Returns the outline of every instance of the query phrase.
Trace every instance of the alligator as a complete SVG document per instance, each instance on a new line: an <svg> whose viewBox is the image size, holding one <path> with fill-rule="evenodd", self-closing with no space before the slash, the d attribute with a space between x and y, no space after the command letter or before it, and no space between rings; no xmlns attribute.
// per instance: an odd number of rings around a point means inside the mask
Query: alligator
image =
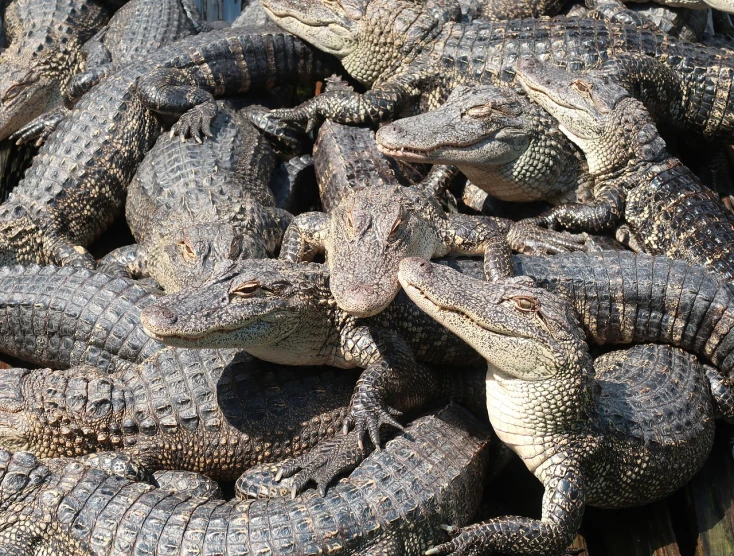
<svg viewBox="0 0 734 556"><path fill-rule="evenodd" d="M65 92L65 104L72 104L108 74L132 62L145 58L165 45L205 30L206 26L192 0L130 0L116 12L109 22L82 46L81 50L85 63L84 71L76 74L68 82ZM19 129L11 136L11 140L23 143L33 140L39 147L70 111L64 104L54 110L43 114Z"/></svg>
<svg viewBox="0 0 734 556"><path fill-rule="evenodd" d="M186 286L200 285L208 279L218 261L271 257L277 253L283 233L292 218L289 212L276 208L273 195L268 186L277 160L269 144L255 129L244 114L236 112L228 103L218 102L218 116L211 122L211 138L202 145L189 142L184 143L166 134L160 137L143 161L129 186L126 204L126 220L137 242L136 246L125 250L127 267L132 270L135 277L150 276L168 292L175 292Z"/></svg>
<svg viewBox="0 0 734 556"><path fill-rule="evenodd" d="M14 266L0 268L0 352L42 366L61 369L82 365L92 365L101 372L121 371L141 362L163 348L162 344L148 337L140 326L140 311L158 297L131 279L116 277L93 271L71 267Z"/></svg>
<svg viewBox="0 0 734 556"><path fill-rule="evenodd" d="M366 431L374 445L379 446L379 428L383 423L400 428L396 406L404 398L419 406L433 395L437 381L434 370L427 365L463 367L482 363L476 352L416 308L403 294L399 294L385 310L371 317L359 318L339 309L331 292L328 269L325 265L265 259L253 259L245 261L222 263L216 276L202 287L185 289L158 299L144 308L141 314L141 322L146 333L153 338L170 346L189 348L238 348L266 361L288 365L329 365L346 369L359 367L364 369L353 395L347 427L353 424L359 432L359 442Z"/></svg>
<svg viewBox="0 0 734 556"><path fill-rule="evenodd" d="M698 266L692 266L683 261L619 251L602 251L594 253L570 253L547 257L515 255L508 274L528 277L544 289L561 297L572 306L589 344L601 346L659 343L694 354L706 363L706 372L718 414L729 419L733 417L734 339L734 290L717 276ZM349 447L335 446L332 454L325 450L312 456L306 455L284 466L280 476L289 477L297 473L295 487L299 488L312 479L325 486L344 468L340 460ZM481 279L483 275L480 262L445 259L437 262L468 277ZM371 394L378 400L395 394L401 385L386 380L382 384L366 385L378 389ZM434 380L415 380L410 393L416 397L429 397ZM629 373L636 373L634 360L620 352L621 369L629 362ZM652 374L650 358L645 365ZM458 290L462 296L472 292ZM656 345L659 354L662 347Z"/></svg>
<svg viewBox="0 0 734 556"><path fill-rule="evenodd" d="M497 199L516 202L545 201L555 205L567 202L590 200L593 183L583 155L559 129L556 121L545 111L512 89L491 85L457 86L442 106L434 110L399 120L380 128L376 136L378 150L386 155L411 162L455 165L471 182Z"/></svg>
<svg viewBox="0 0 734 556"><path fill-rule="evenodd" d="M583 249L587 237L553 232L544 235L542 228L519 225L505 219L459 214L446 214L435 197L420 187L405 187L400 184L394 163L377 151L374 134L370 129L327 123L321 129L314 150L315 167L323 205L329 213L309 212L298 215L285 233L279 259L292 262L308 261L320 253L325 253L330 275L330 289L339 308L358 317L370 317L385 309L401 289L396 276L399 262L405 256L440 257L451 253L462 255L484 255L490 265L505 241L516 251L538 254Z"/></svg>
<svg viewBox="0 0 734 556"><path fill-rule="evenodd" d="M3 19L9 45L0 55L0 140L4 139L42 113L62 106L67 84L71 77L83 67L82 45L107 23L110 13L103 3L92 0L54 0L39 2L32 0L14 0L6 6Z"/></svg>
<svg viewBox="0 0 734 556"><path fill-rule="evenodd" d="M326 92L292 109L274 110L274 116L285 120L306 121L308 129L324 118L348 124L372 123L389 119L408 111L433 109L440 105L455 87L462 85L494 84L515 87L515 70L518 60L533 56L576 70L590 68L622 53L635 52L658 59L677 77L662 116L687 134L730 142L734 135L734 112L728 103L734 103L734 95L729 95L734 67L727 50L717 50L669 37L652 25L633 27L620 22L618 15L595 12L602 19L580 18L525 19L491 23L487 22L460 23L452 2L417 2L410 0L360 0L343 4L326 0L264 0L262 4L276 22L319 48L340 58L345 70L369 89L363 94L342 90Z"/></svg>
<svg viewBox="0 0 734 556"><path fill-rule="evenodd" d="M125 453L147 474L160 470L184 470L205 473L217 481L233 481L248 468L259 463L275 462L302 454L323 438L329 438L340 430L358 375L317 368L300 369L295 374L291 368L263 362L236 350L191 350L170 348L160 351L136 367L112 374L87 366L58 371L47 369L0 369L0 445L8 449L29 451L42 458L78 456L93 452L115 451Z"/></svg>
<svg viewBox="0 0 734 556"><path fill-rule="evenodd" d="M529 221L537 225L598 232L623 223L617 233L633 250L653 254L662 254L704 266L729 280L734 279L734 256L727 247L734 242L734 216L715 193L701 183L698 177L668 152L647 109L624 89L601 76L576 74L530 59L517 68L519 79L529 96L560 121L561 129L586 155L590 173L594 178L593 197L589 202L561 205ZM646 72L650 66L645 59L629 56L627 64L639 62L638 73Z"/></svg>
<svg viewBox="0 0 734 556"><path fill-rule="evenodd" d="M470 21L476 19L491 21L497 21L527 18L536 18L544 16L553 16L559 13L568 0L458 0L464 19Z"/></svg>
<svg viewBox="0 0 734 556"><path fill-rule="evenodd" d="M440 525L447 520L463 525L471 521L479 507L490 447L486 428L456 405L414 421L405 432L389 442L384 450L373 454L351 475L322 498L313 489L294 500L228 501L196 498L185 492L174 493L99 471L72 459L51 459L42 463L29 453L0 451L0 523L0 544L14 555L49 553L58 556L83 556L114 551L151 556L165 550L168 554L212 556L216 554L309 554L339 552L343 554L401 554L415 556L448 537Z"/></svg>
<svg viewBox="0 0 734 556"><path fill-rule="evenodd" d="M238 27L192 36L162 48L144 60L130 64L107 78L81 99L43 145L23 179L0 209L0 264L25 263L94 265L94 260L85 248L104 231L120 212L128 185L142 158L162 132L157 114L185 112L171 129L172 133L198 140L210 133L209 126L218 111L213 96L233 95L256 88L295 83L309 83L333 73L335 62L286 32L266 29Z"/></svg>
<svg viewBox="0 0 734 556"><path fill-rule="evenodd" d="M705 462L714 440L714 408L707 373L690 354L653 345L636 346L626 353L599 357L593 366L584 334L571 305L563 298L536 286L530 277L510 277L491 282L476 280L422 259L410 258L401 261L400 280L407 293L421 309L474 346L487 361L487 409L495 433L519 456L545 487L541 519L505 515L463 529L448 523L453 539L427 551L426 555L467 555L489 552L548 556L563 554L580 527L585 505L614 508L643 505L668 495L688 481ZM655 371L659 357L665 357L666 374ZM632 363L619 365L619 357L628 357Z"/></svg>

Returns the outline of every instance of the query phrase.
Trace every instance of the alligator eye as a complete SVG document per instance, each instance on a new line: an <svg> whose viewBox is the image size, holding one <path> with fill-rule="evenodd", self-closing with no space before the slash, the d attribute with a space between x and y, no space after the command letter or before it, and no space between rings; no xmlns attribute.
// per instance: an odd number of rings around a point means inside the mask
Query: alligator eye
<svg viewBox="0 0 734 556"><path fill-rule="evenodd" d="M535 298L527 296L519 296L512 298L512 300L518 310L522 312L535 312L538 310L539 306L538 302Z"/></svg>
<svg viewBox="0 0 734 556"><path fill-rule="evenodd" d="M399 216L395 221L392 226L388 234L388 237L393 237L395 233L399 230L400 227L403 222L403 217Z"/></svg>
<svg viewBox="0 0 734 556"><path fill-rule="evenodd" d="M196 260L197 257L196 252L193 248L188 242L184 240L176 243L177 246L182 256L185 261L190 263Z"/></svg>
<svg viewBox="0 0 734 556"><path fill-rule="evenodd" d="M580 79L576 79L571 83L571 87L580 93L584 94L586 96L591 96L591 93L593 86L591 83L584 81Z"/></svg>
<svg viewBox="0 0 734 556"><path fill-rule="evenodd" d="M255 293L261 288L261 284L255 280L251 280L240 284L234 287L230 292L230 297L234 296L241 298L246 298L250 297Z"/></svg>
<svg viewBox="0 0 734 556"><path fill-rule="evenodd" d="M4 102L8 102L14 99L20 94L25 84L17 83L9 87L3 95L1 100Z"/></svg>
<svg viewBox="0 0 734 556"><path fill-rule="evenodd" d="M231 244L230 249L228 253L227 258L231 260L238 258L242 251L241 247L241 243L239 238L234 238Z"/></svg>
<svg viewBox="0 0 734 556"><path fill-rule="evenodd" d="M463 114L473 118L484 118L489 116L492 114L494 107L493 102L485 104L474 106L466 110Z"/></svg>

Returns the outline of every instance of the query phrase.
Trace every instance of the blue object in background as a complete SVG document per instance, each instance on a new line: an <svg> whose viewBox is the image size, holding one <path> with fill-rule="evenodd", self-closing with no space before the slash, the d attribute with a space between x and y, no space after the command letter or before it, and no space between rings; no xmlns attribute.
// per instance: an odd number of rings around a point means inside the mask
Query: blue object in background
<svg viewBox="0 0 734 556"><path fill-rule="evenodd" d="M207 21L214 21L218 20L233 21L241 12L243 0L194 0L201 13ZM245 5L248 2L245 0Z"/></svg>

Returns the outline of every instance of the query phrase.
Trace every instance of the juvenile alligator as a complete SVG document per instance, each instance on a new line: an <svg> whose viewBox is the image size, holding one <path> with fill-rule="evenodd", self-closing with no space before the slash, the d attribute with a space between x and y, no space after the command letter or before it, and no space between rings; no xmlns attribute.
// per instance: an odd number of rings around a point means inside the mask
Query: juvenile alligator
<svg viewBox="0 0 734 556"><path fill-rule="evenodd" d="M15 555L50 553L59 556L102 555L114 550L152 556L164 549L171 554L256 554L265 551L275 555L316 553L420 555L429 547L448 538L439 525L447 519L462 525L470 522L480 503L489 447L487 431L460 407L454 406L412 422L406 433L389 442L384 450L374 454L323 498L311 490L296 499L246 502L198 499L186 493L172 493L88 468L79 462L66 459L49 460L43 464L30 454L0 452L0 520L4 525L0 534L0 544Z"/></svg>
<svg viewBox="0 0 734 556"><path fill-rule="evenodd" d="M463 255L483 255L491 267L500 243L506 242L516 251L536 253L583 249L586 237L543 232L542 228L518 225L509 220L461 214L447 214L433 196L419 187L405 187L400 184L394 162L377 152L373 131L329 122L321 128L314 150L315 167L323 206L328 212L310 212L297 215L285 234L279 259L292 262L309 261L318 253L325 253L330 275L330 288L340 309L359 317L367 317L377 314L388 306L400 289L397 277L398 264L405 256L438 257L451 253Z"/></svg>
<svg viewBox="0 0 734 556"><path fill-rule="evenodd" d="M173 348L160 351L136 367L110 375L88 366L76 367L65 371L10 369L0 369L0 445L8 449L29 451L42 458L78 456L93 452L116 451L127 454L146 474L163 469L202 472L217 480L232 481L248 468L259 463L277 462L304 453L321 439L330 437L340 430L357 377L354 373L339 373L317 368L300 369L295 373L289 368L262 362L235 350L190 350Z"/></svg>
<svg viewBox="0 0 734 556"><path fill-rule="evenodd" d="M48 138L23 179L5 204L0 207L0 263L51 263L93 265L94 261L84 248L103 232L119 212L129 183L139 163L162 130L157 114L187 111L172 128L172 132L198 139L210 133L209 126L217 111L213 96L231 95L257 88L292 83L308 83L332 73L334 62L285 32L238 27L189 37L160 49L145 60L133 63L111 75L81 99L69 115Z"/></svg>
<svg viewBox="0 0 734 556"><path fill-rule="evenodd" d="M84 57L84 71L71 78L65 91L66 102L78 99L115 68L120 68L129 63L145 58L165 45L205 30L206 25L191 0L131 0L120 8L105 26L83 45L81 52ZM37 145L41 145L62 119L70 113L63 104L53 111L42 115L17 131L10 138L21 143L34 139Z"/></svg>
<svg viewBox="0 0 734 556"><path fill-rule="evenodd" d="M557 122L545 111L512 89L490 85L471 87L461 86L454 89L445 104L435 110L399 120L380 128L376 136L377 146L382 153L404 161L455 165L472 183L499 200L524 202L542 200L555 204L571 201L588 200L593 182L583 156L569 139L559 130Z"/></svg>
<svg viewBox="0 0 734 556"><path fill-rule="evenodd" d="M728 94L734 85L734 66L728 51L711 49L669 37L652 26L632 27L615 21L581 18L529 19L495 23L458 23L450 3L414 2L410 0L362 0L349 3L347 7L327 0L264 0L262 4L275 21L321 49L340 58L346 71L370 89L364 94L335 90L318 96L293 109L276 110L273 115L286 120L308 121L310 127L322 118L353 124L380 121L392 118L409 108L423 111L438 107L454 88L461 85L495 84L510 87L515 81L515 68L518 60L533 56L576 70L592 67L620 54L634 52L659 59L677 78L669 92L670 102L664 104L662 116L687 133L728 141L734 136L734 95Z"/></svg>
<svg viewBox="0 0 734 556"><path fill-rule="evenodd" d="M328 269L324 265L295 263L266 259L225 264L211 281L199 288L189 288L161 298L143 309L140 319L146 333L167 345L189 348L240 348L263 360L288 365L329 365L341 368L365 368L351 400L350 419L357 427L359 441L367 431L373 443L379 446L379 426L385 424L401 427L395 418L397 405L404 405L408 399L413 407L418 407L433 395L438 380L434 370L425 364L468 366L482 361L473 350L420 311L401 292L383 312L367 318L358 318L339 309L331 292Z"/></svg>
<svg viewBox="0 0 734 556"><path fill-rule="evenodd" d="M637 373L615 362L621 354L600 357L594 369L583 334L571 306L563 298L538 287L527 277L505 279L492 283L470 279L450 269L419 259L406 259L401 263L400 279L409 296L430 315L472 344L487 359L487 407L493 428L501 440L517 453L545 487L541 519L512 516L499 517L464 529L451 527L454 539L426 553L467 555L489 552L542 555L562 555L579 528L585 505L613 508L642 505L664 497L684 484L704 464L714 440L714 409L706 374L690 355L653 345L636 347L625 356L636 359ZM661 352L667 359L668 373L654 370Z"/></svg>
<svg viewBox="0 0 734 556"><path fill-rule="evenodd" d="M3 19L9 45L0 55L0 140L4 139L42 113L62 106L68 80L84 65L81 49L84 42L94 35L108 20L110 13L101 2L93 0L52 0L39 2L35 0L14 0L6 6Z"/></svg>
<svg viewBox="0 0 734 556"><path fill-rule="evenodd" d="M87 269L28 266L0 267L0 351L17 358L43 366L59 369L88 364L103 372L119 371L145 359L164 347L144 333L140 325L140 311L157 298L131 279L114 277Z"/></svg>
<svg viewBox="0 0 734 556"><path fill-rule="evenodd" d="M138 244L126 249L127 265L137 277L150 276L168 292L178 291L181 287L200 285L209 278L218 261L270 257L276 254L283 234L292 217L288 212L275 208L275 201L268 185L277 160L270 146L248 121L246 114L238 113L227 103L218 102L218 115L211 124L211 137L205 144L185 143L166 134L160 137L142 162L129 187L126 205L126 220Z"/></svg>
<svg viewBox="0 0 734 556"><path fill-rule="evenodd" d="M633 250L654 254L662 254L704 266L729 280L734 279L734 256L728 246L734 244L734 217L715 193L703 185L695 175L677 159L670 155L646 108L622 88L598 76L576 74L532 60L524 63L518 70L519 79L529 95L559 120L563 132L584 151L594 183L593 198L586 203L561 205L530 221L535 224L594 232L602 231L619 224L626 224L617 233L618 239L624 239ZM647 64L641 59L639 73L645 72Z"/></svg>

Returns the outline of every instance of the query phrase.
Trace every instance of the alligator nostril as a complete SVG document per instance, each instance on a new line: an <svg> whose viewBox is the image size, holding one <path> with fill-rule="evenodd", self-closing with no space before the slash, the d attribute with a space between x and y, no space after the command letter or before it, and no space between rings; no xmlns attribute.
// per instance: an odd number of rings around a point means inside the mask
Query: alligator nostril
<svg viewBox="0 0 734 556"><path fill-rule="evenodd" d="M154 318L162 324L174 324L177 320L177 316L171 310L166 307L155 307Z"/></svg>

